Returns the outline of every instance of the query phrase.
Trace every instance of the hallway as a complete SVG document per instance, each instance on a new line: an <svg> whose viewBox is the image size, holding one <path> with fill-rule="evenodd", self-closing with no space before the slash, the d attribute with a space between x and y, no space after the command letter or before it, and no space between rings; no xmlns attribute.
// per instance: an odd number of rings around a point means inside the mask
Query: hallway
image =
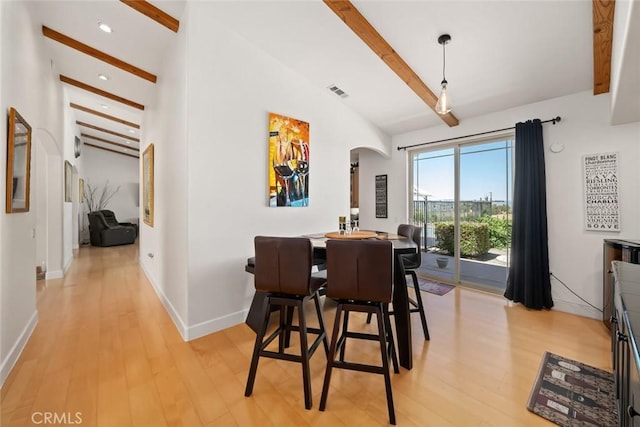
<svg viewBox="0 0 640 427"><path fill-rule="evenodd" d="M304 409L300 365L274 360L261 360L253 396L245 398L243 394L255 334L243 324L184 343L138 264L137 244L110 248L81 247L65 279L38 282L38 325L2 389L1 420L2 427L36 425L48 413L64 418L67 425L100 426L221 426L388 425L382 377L354 372L335 372L326 412L317 411L326 361L320 350L312 359L311 370L314 407L308 411ZM494 295L458 288L444 296L423 293L432 341L423 342L418 317L413 317L414 369L392 376L398 426L483 426L550 425L526 410L525 404L543 352L550 351L610 370L609 338L602 322L554 311L528 311ZM347 354L364 361L376 360L375 343L349 347ZM325 301L325 321L331 329L334 303ZM352 323L358 325L359 319L354 315ZM362 329L371 328L361 320ZM298 340L291 339L294 350Z"/></svg>

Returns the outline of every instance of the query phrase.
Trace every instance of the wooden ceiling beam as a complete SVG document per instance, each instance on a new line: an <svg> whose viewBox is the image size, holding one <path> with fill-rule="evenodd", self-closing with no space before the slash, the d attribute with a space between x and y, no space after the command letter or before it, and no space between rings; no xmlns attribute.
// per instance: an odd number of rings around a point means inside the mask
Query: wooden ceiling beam
<svg viewBox="0 0 640 427"><path fill-rule="evenodd" d="M148 2L143 0L122 0L120 1L146 16L169 29L172 31L177 33L179 28L179 20L175 18Z"/></svg>
<svg viewBox="0 0 640 427"><path fill-rule="evenodd" d="M134 151L139 152L139 149L137 148L115 142L95 136L83 133L81 133L81 137L92 139L98 141L116 146Z"/></svg>
<svg viewBox="0 0 640 427"><path fill-rule="evenodd" d="M323 0L326 5L378 56L435 112L435 108L438 98L411 68L355 7L350 1L344 0ZM438 115L442 120L450 126L455 126L459 124L458 119L451 113L444 115Z"/></svg>
<svg viewBox="0 0 640 427"><path fill-rule="evenodd" d="M120 123L133 128L140 129L140 125L125 120L114 116L108 115L99 111L94 110L74 103L70 103L70 107L75 109L89 113L110 120Z"/></svg>
<svg viewBox="0 0 640 427"><path fill-rule="evenodd" d="M144 110L144 105L135 102L100 89L86 84L63 75L59 75L60 81L87 91L112 100L129 106L140 110Z"/></svg>
<svg viewBox="0 0 640 427"><path fill-rule="evenodd" d="M139 156L137 156L119 151L92 144L88 143L85 143L85 145L95 148L107 151L114 153L131 157L138 159L139 159Z"/></svg>
<svg viewBox="0 0 640 427"><path fill-rule="evenodd" d="M79 121L76 121L76 124L80 126L95 130L119 137L139 143L141 141L137 138L122 134L103 128L94 125Z"/></svg>
<svg viewBox="0 0 640 427"><path fill-rule="evenodd" d="M157 83L157 76L112 56L63 34L58 32L43 25L42 28L42 32L44 36L95 58L108 64L123 70L153 83Z"/></svg>
<svg viewBox="0 0 640 427"><path fill-rule="evenodd" d="M615 0L592 0L593 27L593 66L594 84L593 93L596 95L609 92L610 88L611 68L612 43L613 39L613 27L615 4Z"/></svg>

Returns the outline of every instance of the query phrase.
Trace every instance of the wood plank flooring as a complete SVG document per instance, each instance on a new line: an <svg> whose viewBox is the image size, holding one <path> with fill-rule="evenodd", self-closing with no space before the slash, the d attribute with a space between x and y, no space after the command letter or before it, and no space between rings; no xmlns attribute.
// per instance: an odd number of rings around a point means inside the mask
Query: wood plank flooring
<svg viewBox="0 0 640 427"><path fill-rule="evenodd" d="M305 411L300 364L262 358L252 397L243 397L255 334L244 324L184 343L139 266L136 245L113 248L81 247L65 279L38 282L39 322L24 351L1 390L1 426L30 426L43 419L41 413L55 413L84 426L305 426L309 425L356 426L389 425L382 376L348 371L334 371L326 412L318 411L326 358L320 348L311 362L313 408ZM529 311L498 296L458 288L441 297L423 292L432 341L424 342L417 314L412 316L414 369L392 376L397 421L399 426L549 426L553 424L527 411L525 405L544 350L549 351L611 371L608 331L601 322L554 311ZM376 363L379 357L375 342L347 346L347 358ZM331 331L335 305L330 301L324 301L325 322ZM375 329L355 314L350 323L366 331ZM299 342L292 336L292 350Z"/></svg>

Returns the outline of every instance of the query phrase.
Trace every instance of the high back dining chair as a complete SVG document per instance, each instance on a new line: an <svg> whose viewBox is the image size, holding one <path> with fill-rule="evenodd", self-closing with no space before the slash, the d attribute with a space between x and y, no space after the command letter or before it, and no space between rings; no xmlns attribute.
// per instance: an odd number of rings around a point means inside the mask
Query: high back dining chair
<svg viewBox="0 0 640 427"><path fill-rule="evenodd" d="M311 276L313 248L310 239L303 238L255 236L254 240L255 254L254 283L257 291L266 292L267 303L263 311L263 321L257 334L244 396L252 395L260 356L301 363L302 368L305 408L310 409L312 405L312 399L309 360L321 342L327 355L328 353L328 342L317 292L326 283L326 279ZM304 306L310 299L314 299L319 328L307 327ZM291 331L299 331L300 341L300 355L286 353L287 341ZM265 338L273 306L280 306L280 324L273 333ZM298 325L294 326L286 318L285 312L296 307L298 314ZM278 337L278 351L267 350L267 347ZM307 332L318 336L309 348L308 344Z"/></svg>
<svg viewBox="0 0 640 427"><path fill-rule="evenodd" d="M425 312L416 271L421 265L422 254L421 253L421 238L422 228L408 224L400 224L397 230L397 234L412 239L416 244L419 250L414 254L405 254L401 255L402 261L405 273L411 275L415 292L416 300L409 298L409 303L413 307L409 309L411 313L419 313L421 320L425 341L430 339Z"/></svg>
<svg viewBox="0 0 640 427"><path fill-rule="evenodd" d="M397 360L388 313L388 305L391 301L393 280L392 242L388 241L367 241L328 240L326 244L327 250L327 297L338 301L319 410L325 411L332 371L335 368L380 374L384 376L390 424L395 424L395 416L389 367L389 356L391 356L395 372L398 372ZM347 338L374 340L379 342L382 361L382 366L366 365L359 363L345 362L345 346ZM378 330L378 335L353 332L348 331L348 316L351 311L376 314ZM336 360L336 353L340 349L339 360ZM339 327L342 319L342 329Z"/></svg>
<svg viewBox="0 0 640 427"><path fill-rule="evenodd" d="M425 340L430 340L426 317L417 275L415 270L419 268L421 264L421 236L422 228L407 224L400 224L397 230L397 234L411 239L415 242L419 250L414 254L401 254L402 264L405 274L411 275L416 298L415 300L409 297L408 301L410 305L409 313L419 313L421 320ZM371 322L371 314L367 318L367 323ZM393 311L389 313L393 316Z"/></svg>

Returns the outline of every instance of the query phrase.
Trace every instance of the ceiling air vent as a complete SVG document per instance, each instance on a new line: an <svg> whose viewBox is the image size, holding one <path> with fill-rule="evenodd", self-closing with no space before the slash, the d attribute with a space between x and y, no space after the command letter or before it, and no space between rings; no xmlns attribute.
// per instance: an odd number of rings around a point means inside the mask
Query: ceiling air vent
<svg viewBox="0 0 640 427"><path fill-rule="evenodd" d="M345 98L349 96L348 94L341 89L335 85L332 85L328 86L328 89L337 95L343 98Z"/></svg>

